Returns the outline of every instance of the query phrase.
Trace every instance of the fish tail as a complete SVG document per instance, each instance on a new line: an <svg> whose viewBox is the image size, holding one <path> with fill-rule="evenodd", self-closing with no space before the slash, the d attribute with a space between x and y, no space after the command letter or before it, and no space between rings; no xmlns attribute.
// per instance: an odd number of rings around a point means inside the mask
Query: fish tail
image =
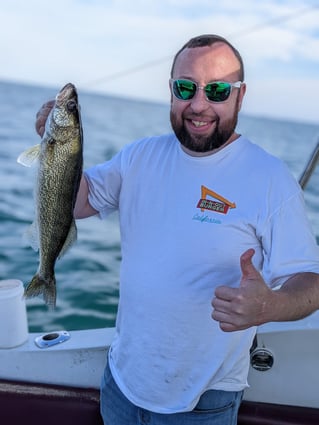
<svg viewBox="0 0 319 425"><path fill-rule="evenodd" d="M54 276L47 279L43 278L38 274L36 274L28 285L25 289L24 295L26 298L35 297L41 295L43 295L44 300L47 305L51 308L55 308L56 304L56 281Z"/></svg>

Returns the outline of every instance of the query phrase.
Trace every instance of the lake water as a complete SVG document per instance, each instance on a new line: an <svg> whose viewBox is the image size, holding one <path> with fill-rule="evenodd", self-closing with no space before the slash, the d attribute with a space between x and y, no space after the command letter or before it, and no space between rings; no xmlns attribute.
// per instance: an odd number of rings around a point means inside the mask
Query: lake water
<svg viewBox="0 0 319 425"><path fill-rule="evenodd" d="M41 298L27 300L28 319L30 332L45 332L62 329L73 330L114 326L119 292L120 240L117 216L113 215L107 220L101 221L95 217L78 221L78 241L56 265L57 293L57 308L53 311L49 311ZM54 97L57 90L5 83L0 83L0 279L16 278L27 284L36 271L38 264L38 254L25 244L23 237L24 231L33 220L34 208L33 194L34 174L32 170L17 164L16 159L23 150L39 142L39 138L34 131L35 114L43 102ZM170 131L169 116L169 106L79 92L84 132L84 166L88 167L108 159L126 144L136 139L150 135L166 133ZM285 160L296 178L300 176L319 138L319 125L274 120L241 115L238 127L239 131L271 153ZM318 168L314 172L305 192L306 201L310 218L316 234L319 235L319 199Z"/></svg>

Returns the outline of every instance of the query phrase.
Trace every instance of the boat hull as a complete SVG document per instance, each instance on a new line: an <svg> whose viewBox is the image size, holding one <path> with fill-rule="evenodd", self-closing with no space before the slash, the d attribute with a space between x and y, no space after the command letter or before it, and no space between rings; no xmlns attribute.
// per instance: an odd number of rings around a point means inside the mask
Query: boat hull
<svg viewBox="0 0 319 425"><path fill-rule="evenodd" d="M32 425L57 425L67 425L71 424L84 425L103 425L103 421L100 415L99 396L99 391L96 389L68 387L44 384L39 384L5 381L0 381L0 424L20 425L27 418ZM319 409L254 402L244 400L239 410L238 425L319 425Z"/></svg>

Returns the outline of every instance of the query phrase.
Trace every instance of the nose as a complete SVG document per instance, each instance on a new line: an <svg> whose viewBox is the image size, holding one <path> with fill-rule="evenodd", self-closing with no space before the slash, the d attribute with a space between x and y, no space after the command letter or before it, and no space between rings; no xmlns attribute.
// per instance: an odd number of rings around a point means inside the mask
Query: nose
<svg viewBox="0 0 319 425"><path fill-rule="evenodd" d="M193 110L193 111L197 113L207 109L211 106L211 103L207 100L205 91L204 88L206 87L199 86L194 96L191 100L191 105L190 105Z"/></svg>

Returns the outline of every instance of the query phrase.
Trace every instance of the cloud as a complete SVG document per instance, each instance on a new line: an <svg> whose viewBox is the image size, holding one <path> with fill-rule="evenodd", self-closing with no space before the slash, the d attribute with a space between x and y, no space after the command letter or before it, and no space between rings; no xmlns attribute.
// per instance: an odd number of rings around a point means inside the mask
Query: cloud
<svg viewBox="0 0 319 425"><path fill-rule="evenodd" d="M300 112L291 107L287 102L294 98L294 87L299 86L300 82L311 80L313 88L319 86L317 72L319 61L319 35L318 31L319 7L313 8L316 3L297 0L266 0L258 2L252 0L213 2L209 0L164 0L152 2L148 0L90 0L56 0L50 3L39 0L13 0L2 3L0 21L0 47L1 61L0 78L57 86L72 81L84 89L168 102L169 96L167 83L171 60L176 52L185 41L196 34L214 32L228 37L241 52L245 60L248 81L252 86L258 110L269 112L269 105L273 105L272 110L275 115L286 110L293 117L299 117L302 111L304 118L314 115L313 111L307 111L316 89L305 93L299 98ZM265 84L277 82L277 94L275 103L273 90L264 91ZM157 89L155 93L147 88L154 86L155 80Z"/></svg>

